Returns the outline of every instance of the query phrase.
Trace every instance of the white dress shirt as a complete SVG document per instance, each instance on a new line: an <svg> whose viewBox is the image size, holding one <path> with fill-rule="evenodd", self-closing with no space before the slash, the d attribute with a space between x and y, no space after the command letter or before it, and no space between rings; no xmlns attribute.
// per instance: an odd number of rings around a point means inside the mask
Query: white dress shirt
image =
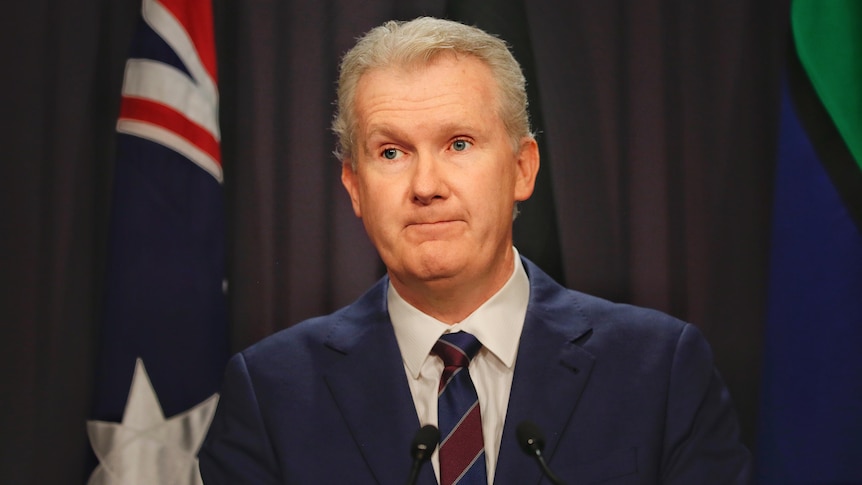
<svg viewBox="0 0 862 485"><path fill-rule="evenodd" d="M423 313L405 301L390 283L387 295L389 312L405 367L410 389L421 425L432 424L437 426L437 392L443 369L442 360L430 353L432 347L441 335L448 332L464 331L472 334L484 345L470 363L469 371L479 398L488 480L492 485L506 415L519 342L529 299L529 281L517 251L514 247L514 266L512 275L500 290L464 320L454 325L449 325ZM439 459L436 449L430 460L439 481Z"/></svg>

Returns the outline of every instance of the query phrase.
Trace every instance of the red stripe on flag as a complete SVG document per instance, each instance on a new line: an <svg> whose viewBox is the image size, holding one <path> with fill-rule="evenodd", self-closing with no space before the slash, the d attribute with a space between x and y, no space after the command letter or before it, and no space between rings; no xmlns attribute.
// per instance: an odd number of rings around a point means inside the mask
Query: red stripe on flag
<svg viewBox="0 0 862 485"><path fill-rule="evenodd" d="M203 65L213 80L217 81L217 70L213 23L212 5L210 0L158 0L167 10L171 12L186 29L197 51Z"/></svg>
<svg viewBox="0 0 862 485"><path fill-rule="evenodd" d="M147 99L123 96L119 118L136 120L160 126L187 140L211 157L221 166L220 150L219 141L209 132L190 120L181 113L164 104L154 102Z"/></svg>

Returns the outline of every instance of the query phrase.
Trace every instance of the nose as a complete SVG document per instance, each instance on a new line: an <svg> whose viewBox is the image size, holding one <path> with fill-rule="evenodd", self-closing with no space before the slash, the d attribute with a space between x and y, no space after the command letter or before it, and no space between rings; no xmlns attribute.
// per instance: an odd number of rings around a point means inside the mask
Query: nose
<svg viewBox="0 0 862 485"><path fill-rule="evenodd" d="M414 202L423 205L428 205L439 199L445 199L448 195L448 189L445 179L445 168L441 160L434 156L429 154L423 154L418 156L413 168L411 183L412 198Z"/></svg>

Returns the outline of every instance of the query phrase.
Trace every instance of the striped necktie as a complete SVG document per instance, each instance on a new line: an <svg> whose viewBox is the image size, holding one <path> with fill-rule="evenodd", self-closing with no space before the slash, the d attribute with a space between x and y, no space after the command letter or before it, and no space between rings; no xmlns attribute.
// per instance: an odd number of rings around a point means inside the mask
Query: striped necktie
<svg viewBox="0 0 862 485"><path fill-rule="evenodd" d="M438 393L438 424L441 435L441 441L439 453L440 469L440 485L466 484L487 485L487 479L480 410L476 391L468 371L468 364L481 347L481 343L471 334L463 332L443 334L433 347L432 352L443 360L444 366Z"/></svg>

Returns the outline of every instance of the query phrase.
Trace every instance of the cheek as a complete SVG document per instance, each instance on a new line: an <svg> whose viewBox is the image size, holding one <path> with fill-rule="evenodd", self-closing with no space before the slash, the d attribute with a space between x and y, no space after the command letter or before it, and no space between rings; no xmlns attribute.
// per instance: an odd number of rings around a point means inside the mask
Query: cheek
<svg viewBox="0 0 862 485"><path fill-rule="evenodd" d="M501 220L511 216L511 209L514 203L512 197L512 190L511 186L504 183L499 179L486 178L485 180L496 180L497 183L486 183L476 184L466 187L467 192L470 203L471 212L474 212L474 217L479 216L481 221L485 222L489 225L499 226Z"/></svg>
<svg viewBox="0 0 862 485"><path fill-rule="evenodd" d="M481 190L483 197L489 204L506 205L507 202L512 202L515 194L515 172L511 167L498 166L495 170L482 174L474 179L480 181L475 190Z"/></svg>
<svg viewBox="0 0 862 485"><path fill-rule="evenodd" d="M384 230L386 225L391 225L397 218L399 204L395 197L394 191L384 185L377 185L367 186L363 187L362 196L360 200L363 216L369 229L378 232Z"/></svg>

